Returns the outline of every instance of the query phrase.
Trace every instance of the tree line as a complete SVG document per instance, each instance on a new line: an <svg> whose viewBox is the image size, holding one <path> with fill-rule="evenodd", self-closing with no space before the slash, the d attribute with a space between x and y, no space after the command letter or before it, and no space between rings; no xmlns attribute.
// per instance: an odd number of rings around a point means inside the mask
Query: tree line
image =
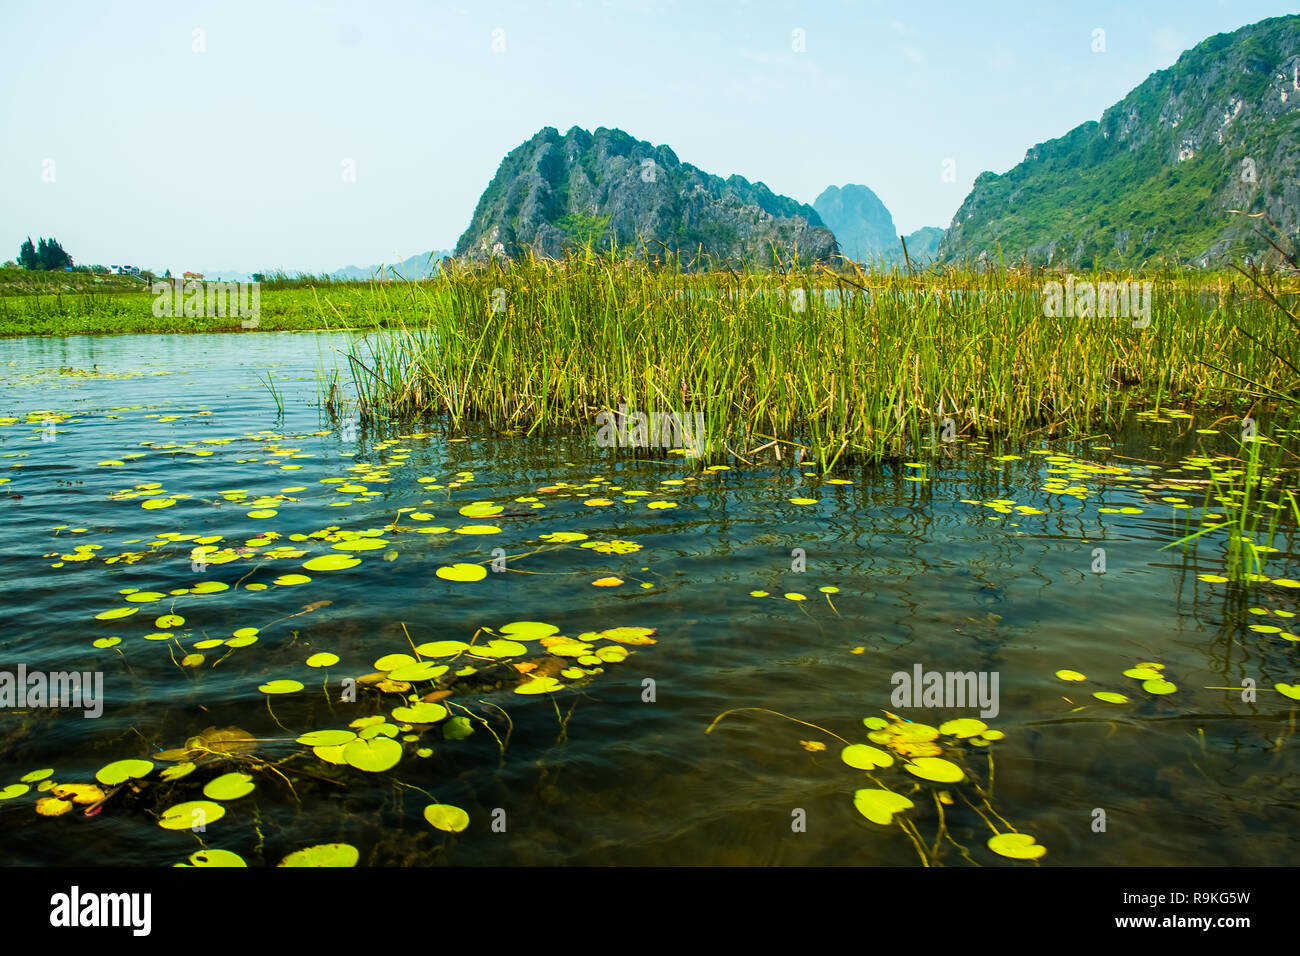
<svg viewBox="0 0 1300 956"><path fill-rule="evenodd" d="M74 265L73 260L56 239L39 238L39 244L33 245L30 235L20 247L17 263L21 268L29 270L58 271Z"/></svg>

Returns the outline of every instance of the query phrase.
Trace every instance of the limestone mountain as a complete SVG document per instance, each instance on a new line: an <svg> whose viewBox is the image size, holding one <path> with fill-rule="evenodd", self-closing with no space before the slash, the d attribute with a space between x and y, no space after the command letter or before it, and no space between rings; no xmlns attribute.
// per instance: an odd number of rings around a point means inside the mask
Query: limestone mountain
<svg viewBox="0 0 1300 956"><path fill-rule="evenodd" d="M617 129L599 128L593 133L574 126L564 135L548 126L506 156L478 203L470 224L456 245L456 255L482 261L499 254L514 259L529 250L542 257L558 258L569 248L589 241L604 247L614 240L624 249L642 248L661 254L660 242L690 262L700 248L714 259L768 264L774 252L786 262L796 254L802 260L829 258L836 253L835 238L813 208L736 175L724 179L682 162L668 146L654 146Z"/></svg>
<svg viewBox="0 0 1300 956"><path fill-rule="evenodd" d="M813 203L813 207L837 240L842 254L858 261L869 261L882 256L892 258L896 250L900 251L898 235L890 212L871 189L863 185L849 184L843 187L831 186L822 192Z"/></svg>
<svg viewBox="0 0 1300 956"><path fill-rule="evenodd" d="M927 263L937 258L941 241L945 231L941 227L927 226L917 230L905 237L907 254L914 265Z"/></svg>
<svg viewBox="0 0 1300 956"><path fill-rule="evenodd" d="M1132 266L1163 261L1204 267L1269 254L1267 244L1252 231L1263 221L1243 214L1267 214L1289 238L1296 236L1300 212L1300 15L1267 19L1229 34L1216 34L1183 53L1172 67L1154 73L1095 122L1084 123L1061 137L1032 147L1020 164L1001 176L987 171L979 176L943 238L939 253L949 262L1001 257L1066 267Z"/></svg>

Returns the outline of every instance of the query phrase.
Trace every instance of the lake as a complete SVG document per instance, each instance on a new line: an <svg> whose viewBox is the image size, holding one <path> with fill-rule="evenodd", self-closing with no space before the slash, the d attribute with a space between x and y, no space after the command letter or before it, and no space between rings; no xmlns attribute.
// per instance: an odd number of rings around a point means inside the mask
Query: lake
<svg viewBox="0 0 1300 956"><path fill-rule="evenodd" d="M1047 445L964 442L897 463L819 476L792 463L707 470L675 456L599 447L590 434L447 437L437 422L347 428L319 411L317 370L335 367L337 333L257 333L0 339L0 556L4 566L0 671L102 673L103 715L92 719L71 708L13 707L0 715L0 851L14 865L175 865L205 846L268 865L311 845L350 843L363 864L753 864L920 865L919 839L943 865L1025 865L989 851L992 830L1026 832L1047 850L1041 865L1286 865L1300 792L1293 701L1272 688L1300 677L1294 636L1300 557L1281 533L1254 588L1223 580L1223 538L1206 534L1195 551L1163 547L1200 527L1210 459L1236 453L1235 422L1146 415L1117 435ZM980 718L979 706L897 707L894 674L923 672L997 674L997 715ZM407 690L422 695L468 666L430 724L397 693L349 684L391 654L446 662L450 669ZM130 758L156 764L138 794L129 784L89 816L53 785L91 784L104 766ZM159 826L162 810L203 798L206 783L242 768L254 779L251 794L223 798L202 831ZM247 733L172 782L158 778L164 757L210 727ZM908 797L914 833L872 822L855 807L855 791L879 786ZM353 724L366 756L351 763L295 738ZM862 769L840 759L845 742L890 752L890 766ZM938 753L968 775L953 783L905 770ZM424 808L450 804L469 814L464 829L431 827ZM355 765L389 752L372 741L390 734L402 751L394 767L368 771ZM928 728L895 748L885 711ZM477 581L438 576L458 564L486 570ZM557 690L540 691L553 657L564 657ZM499 683L503 659L525 663L515 680ZM338 656L328 667L306 664L317 653Z"/></svg>

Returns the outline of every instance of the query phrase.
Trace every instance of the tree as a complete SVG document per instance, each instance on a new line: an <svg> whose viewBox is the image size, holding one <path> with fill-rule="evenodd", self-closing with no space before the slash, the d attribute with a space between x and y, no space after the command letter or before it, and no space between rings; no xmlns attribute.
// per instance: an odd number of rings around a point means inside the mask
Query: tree
<svg viewBox="0 0 1300 956"><path fill-rule="evenodd" d="M21 246L17 261L20 267L27 270L35 270L40 268L40 263L34 246L29 236Z"/></svg>
<svg viewBox="0 0 1300 956"><path fill-rule="evenodd" d="M73 264L73 260L54 237L47 240L41 237L37 250L37 257L39 261L39 268L49 271L57 271Z"/></svg>

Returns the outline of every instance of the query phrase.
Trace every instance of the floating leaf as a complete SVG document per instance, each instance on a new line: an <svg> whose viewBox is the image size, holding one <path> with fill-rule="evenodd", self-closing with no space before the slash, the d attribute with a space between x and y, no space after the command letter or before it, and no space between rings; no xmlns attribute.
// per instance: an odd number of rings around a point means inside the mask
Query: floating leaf
<svg viewBox="0 0 1300 956"><path fill-rule="evenodd" d="M1145 680L1142 685L1143 689L1149 693L1156 695L1165 695L1173 693L1177 690L1177 686L1173 683L1162 678L1157 678Z"/></svg>
<svg viewBox="0 0 1300 956"><path fill-rule="evenodd" d="M145 776L153 770L154 766L152 761L140 759L126 759L111 763L100 769L95 775L98 782L107 786L115 786L131 779Z"/></svg>
<svg viewBox="0 0 1300 956"><path fill-rule="evenodd" d="M158 823L163 829L176 830L195 829L220 819L225 815L226 809L219 804L209 801L192 801L176 805L164 811Z"/></svg>
<svg viewBox="0 0 1300 956"><path fill-rule="evenodd" d="M1123 672L1124 676L1143 681L1161 679L1162 675L1160 671L1146 666L1138 666L1140 667L1131 668Z"/></svg>
<svg viewBox="0 0 1300 956"><path fill-rule="evenodd" d="M237 854L230 851L219 849L204 849L191 854L188 859L191 866L198 867L247 867L245 860Z"/></svg>
<svg viewBox="0 0 1300 956"><path fill-rule="evenodd" d="M265 694L272 695L277 695L293 693L300 691L305 687L300 681L285 679L280 679L267 682L258 686L258 690Z"/></svg>
<svg viewBox="0 0 1300 956"><path fill-rule="evenodd" d="M941 734L955 736L959 738L968 738L982 734L988 729L987 724L980 720L972 718L960 718L942 723L938 729Z"/></svg>
<svg viewBox="0 0 1300 956"><path fill-rule="evenodd" d="M214 800L233 800L238 799L252 792L255 788L252 776L241 772L231 772L218 777L208 782L203 789L204 796Z"/></svg>
<svg viewBox="0 0 1300 956"><path fill-rule="evenodd" d="M454 640L446 640L426 643L418 646L415 650L423 657L447 657L454 656L468 649L470 645L462 641Z"/></svg>
<svg viewBox="0 0 1300 956"><path fill-rule="evenodd" d="M37 800L36 805L36 812L43 816L59 816L71 810L73 806L73 802L53 797L45 797Z"/></svg>
<svg viewBox="0 0 1300 956"><path fill-rule="evenodd" d="M12 799L23 795L30 791L30 786L20 783L18 784L12 784L0 789L0 800Z"/></svg>
<svg viewBox="0 0 1300 956"><path fill-rule="evenodd" d="M35 783L46 779L52 776L54 772L54 768L45 768L33 771L21 776L20 781L24 783Z"/></svg>
<svg viewBox="0 0 1300 956"><path fill-rule="evenodd" d="M303 563L302 568L311 571L328 571L348 569L361 564L361 559L344 554L326 555L311 559Z"/></svg>
<svg viewBox="0 0 1300 956"><path fill-rule="evenodd" d="M467 582L479 581L486 577L487 572L485 568L480 565L463 563L459 563L449 566L437 568L436 575L441 578L449 581Z"/></svg>
<svg viewBox="0 0 1300 956"><path fill-rule="evenodd" d="M507 624L499 629L500 633L518 641L526 641L537 640L559 633L559 627L548 623L528 621L520 621Z"/></svg>
<svg viewBox="0 0 1300 956"><path fill-rule="evenodd" d="M855 792L854 806L861 814L873 823L886 826L892 823L893 815L913 807L914 803L903 795L883 789L860 789Z"/></svg>
<svg viewBox="0 0 1300 956"><path fill-rule="evenodd" d="M388 676L390 680L407 682L435 680L449 670L449 666L426 661L419 661L400 666L390 671Z"/></svg>
<svg viewBox="0 0 1300 956"><path fill-rule="evenodd" d="M120 619L134 614L140 609L133 607L126 607L113 609L96 614L94 619L103 620L113 620Z"/></svg>
<svg viewBox="0 0 1300 956"><path fill-rule="evenodd" d="M1087 680L1086 675L1074 670L1063 669L1055 672L1056 677L1064 681L1077 682Z"/></svg>
<svg viewBox="0 0 1300 956"><path fill-rule="evenodd" d="M100 787L90 784L63 784L52 786L51 791L59 799L69 799L78 804L93 804L105 799L105 793Z"/></svg>
<svg viewBox="0 0 1300 956"><path fill-rule="evenodd" d="M893 756L885 751L863 744L852 744L842 749L841 758L844 763L857 769L870 770L892 766L895 761Z"/></svg>
<svg viewBox="0 0 1300 956"><path fill-rule="evenodd" d="M448 708L436 703L419 702L410 705L396 708L392 711L393 717L398 720L414 724L431 724L442 720L448 716Z"/></svg>
<svg viewBox="0 0 1300 956"><path fill-rule="evenodd" d="M1093 696L1097 699L1108 703L1119 704L1127 703L1130 700L1125 695L1113 692L1094 692Z"/></svg>
<svg viewBox="0 0 1300 956"><path fill-rule="evenodd" d="M359 859L359 851L349 844L333 843L308 847L290 854L283 859L278 865L282 867L354 867Z"/></svg>
<svg viewBox="0 0 1300 956"><path fill-rule="evenodd" d="M1300 684L1276 683L1273 688L1290 699L1300 700Z"/></svg>
<svg viewBox="0 0 1300 956"><path fill-rule="evenodd" d="M307 746L316 747L342 746L357 738L355 731L347 730L326 729L308 732L296 738L296 742Z"/></svg>
<svg viewBox="0 0 1300 956"><path fill-rule="evenodd" d="M319 652L310 656L306 661L307 666L315 668L330 667L339 662L340 658L335 654L327 652Z"/></svg>
<svg viewBox="0 0 1300 956"><path fill-rule="evenodd" d="M512 657L526 654L528 650L526 646L515 641L502 639L494 639L484 645L479 645L471 648L472 652L479 656L498 658Z"/></svg>
<svg viewBox="0 0 1300 956"><path fill-rule="evenodd" d="M381 772L390 769L400 761L402 754L402 745L386 737L377 737L370 740L355 740L345 746L342 755L346 762L354 768L368 772Z"/></svg>
<svg viewBox="0 0 1300 956"><path fill-rule="evenodd" d="M1029 834L1010 832L993 836L986 843L992 851L1006 858L1021 860L1027 860L1041 858L1046 852L1046 848L1036 843L1035 838Z"/></svg>
<svg viewBox="0 0 1300 956"><path fill-rule="evenodd" d="M941 783L956 783L965 779L965 774L959 766L951 761L939 757L927 756L915 758L904 766L906 770L914 775L923 779Z"/></svg>
<svg viewBox="0 0 1300 956"><path fill-rule="evenodd" d="M544 676L531 679L522 683L514 688L514 693L522 695L536 695L554 692L561 689L565 686L553 677Z"/></svg>
<svg viewBox="0 0 1300 956"><path fill-rule="evenodd" d="M388 672L407 664L416 663L416 659L410 655L403 653L393 653L382 657L374 662L375 669L379 671Z"/></svg>
<svg viewBox="0 0 1300 956"><path fill-rule="evenodd" d="M469 815L462 809L453 805L439 804L429 804L424 811L424 815L427 821L435 828L449 832L461 832L469 825Z"/></svg>
<svg viewBox="0 0 1300 956"><path fill-rule="evenodd" d="M467 738L474 732L472 724L469 718L465 716L458 716L450 719L443 726L442 730L444 738L451 740L459 740Z"/></svg>
<svg viewBox="0 0 1300 956"><path fill-rule="evenodd" d="M192 762L186 761L167 767L160 771L160 777L164 780L170 782L183 778L196 769L197 765Z"/></svg>
<svg viewBox="0 0 1300 956"><path fill-rule="evenodd" d="M657 629L641 627L616 627L599 632L599 636L611 641L627 645L647 645L657 643L649 635L654 634Z"/></svg>

